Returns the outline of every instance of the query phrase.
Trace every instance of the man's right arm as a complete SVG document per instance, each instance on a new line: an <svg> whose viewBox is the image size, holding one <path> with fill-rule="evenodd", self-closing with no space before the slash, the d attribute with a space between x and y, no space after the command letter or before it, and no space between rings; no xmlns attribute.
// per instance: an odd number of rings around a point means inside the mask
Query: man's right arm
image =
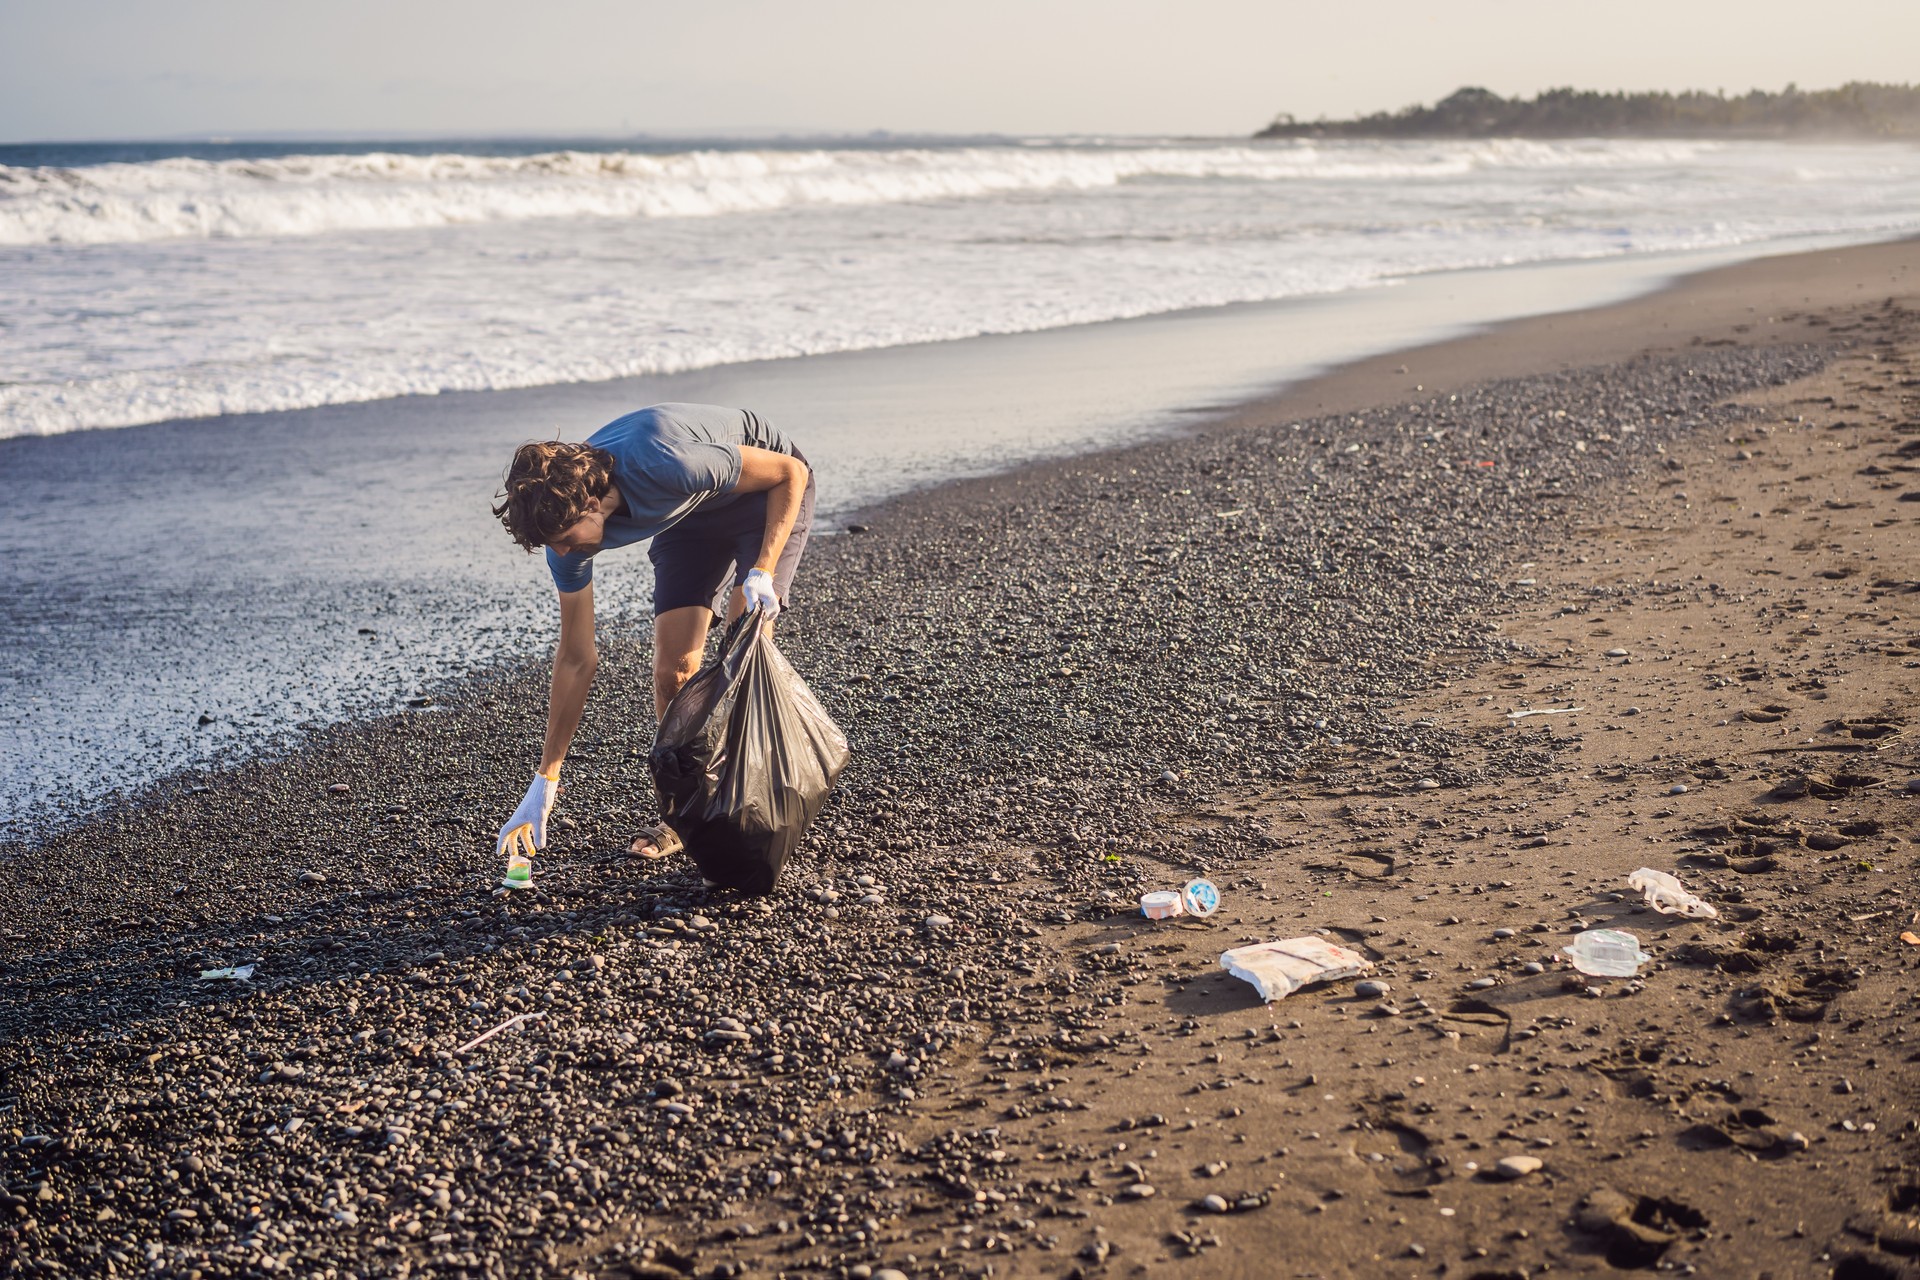
<svg viewBox="0 0 1920 1280"><path fill-rule="evenodd" d="M560 631L553 666L547 727L539 770L544 776L556 777L581 719L586 697L597 667L593 589L591 581L578 591L559 593Z"/></svg>

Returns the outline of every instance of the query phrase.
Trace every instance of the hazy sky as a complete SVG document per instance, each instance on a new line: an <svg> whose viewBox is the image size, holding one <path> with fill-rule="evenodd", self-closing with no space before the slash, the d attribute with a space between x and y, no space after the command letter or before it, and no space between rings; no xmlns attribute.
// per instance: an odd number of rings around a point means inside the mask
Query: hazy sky
<svg viewBox="0 0 1920 1280"><path fill-rule="evenodd" d="M1282 110L1303 118L1394 108L1476 83L1511 96L1550 87L1747 89L1920 79L1920 0L1367 0L695 0L295 0L0 0L0 141L229 135L303 130L438 133L741 129L825 131L1248 133Z"/></svg>

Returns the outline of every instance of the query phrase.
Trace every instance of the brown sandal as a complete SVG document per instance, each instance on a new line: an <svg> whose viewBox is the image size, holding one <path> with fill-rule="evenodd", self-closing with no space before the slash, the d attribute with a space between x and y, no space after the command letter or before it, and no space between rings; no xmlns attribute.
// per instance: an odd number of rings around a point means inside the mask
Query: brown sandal
<svg viewBox="0 0 1920 1280"><path fill-rule="evenodd" d="M677 833L669 826L663 822L644 829L634 838L629 848L630 853L648 860L662 860L684 851L684 845ZM654 852L642 852L642 846L650 846Z"/></svg>

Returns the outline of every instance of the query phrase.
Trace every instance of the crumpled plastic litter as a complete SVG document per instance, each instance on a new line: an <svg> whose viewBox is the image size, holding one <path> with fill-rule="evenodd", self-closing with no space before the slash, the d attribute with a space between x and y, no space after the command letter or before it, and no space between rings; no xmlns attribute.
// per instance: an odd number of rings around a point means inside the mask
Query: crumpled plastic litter
<svg viewBox="0 0 1920 1280"><path fill-rule="evenodd" d="M1642 893L1646 905L1663 914L1677 914L1692 918L1717 919L1719 914L1716 908L1685 889L1681 882L1671 874L1643 866L1628 876L1629 887Z"/></svg>
<svg viewBox="0 0 1920 1280"><path fill-rule="evenodd" d="M728 630L714 659L702 667L673 698L661 723L649 759L665 822L678 834L706 880L754 895L770 893L785 863L820 810L850 755L845 736L774 644L767 615L757 610L742 615Z"/></svg>
<svg viewBox="0 0 1920 1280"><path fill-rule="evenodd" d="M199 975L199 981L234 980L249 980L256 969L255 964L202 970Z"/></svg>
<svg viewBox="0 0 1920 1280"><path fill-rule="evenodd" d="M1251 945L1227 951L1220 956L1220 965L1234 976L1253 984L1264 1001L1270 1002L1284 998L1305 986L1357 976L1373 970L1373 963L1360 954L1316 936L1305 936Z"/></svg>

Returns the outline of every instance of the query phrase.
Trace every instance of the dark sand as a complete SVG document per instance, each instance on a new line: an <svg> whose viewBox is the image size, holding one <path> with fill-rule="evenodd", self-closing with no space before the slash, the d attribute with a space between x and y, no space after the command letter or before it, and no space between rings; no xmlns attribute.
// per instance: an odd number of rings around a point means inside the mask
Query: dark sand
<svg viewBox="0 0 1920 1280"><path fill-rule="evenodd" d="M646 808L640 639L611 636L537 895L496 896L492 829L519 790L544 700L538 669L477 676L447 711L340 728L294 759L220 774L210 790L102 817L11 863L0 887L0 1259L24 1274L709 1274L1518 1276L1659 1265L1706 1275L1896 1277L1920 1251L1915 1010L1913 795L1920 441L1920 247L1906 243L1764 261L1699 277L1664 295L1360 364L1188 437L957 485L873 512L870 532L820 544L781 642L854 738L857 762L779 894L759 903L708 897L685 869L651 876L618 853ZM1225 946L1320 929L1369 952L1392 991L1358 999L1344 982L1265 1007L1213 966ZM1554 954L1585 923L1633 928L1658 958L1638 983L1574 983ZM1720 922L1679 922L1612 898L1641 863L1675 871L1721 906ZM1207 871L1228 901L1210 925L1150 926L1129 909L1138 893ZM452 1049L521 1011L545 1018L461 1056ZM202 967L257 962L251 984L196 983ZM1484 1172L1512 1154L1543 1163L1511 1184ZM1584 708L1507 724L1523 706Z"/></svg>

